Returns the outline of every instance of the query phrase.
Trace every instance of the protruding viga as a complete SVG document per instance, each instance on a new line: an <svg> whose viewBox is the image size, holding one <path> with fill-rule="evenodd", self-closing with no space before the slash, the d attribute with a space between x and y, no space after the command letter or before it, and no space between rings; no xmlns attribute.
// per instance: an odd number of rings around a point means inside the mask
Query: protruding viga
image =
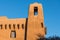
<svg viewBox="0 0 60 40"><path fill-rule="evenodd" d="M29 9L28 18L19 18L13 19L9 19L5 17L0 17L0 40L35 40L39 38L38 35L39 35L43 37L44 37L46 33L46 30L44 26L44 18L42 9L42 5L38 3L33 3L35 4L31 4Z"/></svg>

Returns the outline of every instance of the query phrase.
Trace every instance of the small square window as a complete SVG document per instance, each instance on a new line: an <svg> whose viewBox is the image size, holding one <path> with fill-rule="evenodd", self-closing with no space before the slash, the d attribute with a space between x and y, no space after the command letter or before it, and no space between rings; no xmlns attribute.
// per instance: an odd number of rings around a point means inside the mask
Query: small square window
<svg viewBox="0 0 60 40"><path fill-rule="evenodd" d="M11 31L10 37L12 38L16 38L16 31Z"/></svg>

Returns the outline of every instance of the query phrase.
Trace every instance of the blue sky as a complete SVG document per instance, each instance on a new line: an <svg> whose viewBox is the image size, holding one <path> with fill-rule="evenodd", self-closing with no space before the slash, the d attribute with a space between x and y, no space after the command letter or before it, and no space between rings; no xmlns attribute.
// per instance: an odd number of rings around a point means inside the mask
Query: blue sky
<svg viewBox="0 0 60 40"><path fill-rule="evenodd" d="M60 30L59 32L60 28L60 0L0 0L0 16L7 16L9 18L27 18L28 17L28 13L29 5L35 2L37 2L41 3L43 7L44 19L45 26L47 27L47 36L46 34L47 38L49 36L57 35L60 36Z"/></svg>

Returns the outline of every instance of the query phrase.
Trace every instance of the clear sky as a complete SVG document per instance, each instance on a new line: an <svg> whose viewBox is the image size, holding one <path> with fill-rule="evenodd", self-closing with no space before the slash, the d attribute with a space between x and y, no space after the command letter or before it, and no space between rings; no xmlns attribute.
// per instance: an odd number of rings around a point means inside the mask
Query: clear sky
<svg viewBox="0 0 60 40"><path fill-rule="evenodd" d="M28 17L28 13L29 5L35 2L37 2L41 3L43 7L44 19L45 26L47 27L47 35L45 36L49 37L47 36L51 36L55 35L60 36L60 0L0 0L0 16L7 16L9 18L27 18Z"/></svg>

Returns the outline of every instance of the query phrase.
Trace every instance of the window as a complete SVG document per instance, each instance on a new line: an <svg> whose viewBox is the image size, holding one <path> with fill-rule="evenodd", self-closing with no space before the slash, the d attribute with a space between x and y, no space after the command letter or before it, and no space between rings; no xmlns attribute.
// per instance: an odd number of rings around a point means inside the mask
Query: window
<svg viewBox="0 0 60 40"><path fill-rule="evenodd" d="M5 29L7 29L7 24L5 24Z"/></svg>
<svg viewBox="0 0 60 40"><path fill-rule="evenodd" d="M11 29L11 24L9 24L9 29Z"/></svg>
<svg viewBox="0 0 60 40"><path fill-rule="evenodd" d="M12 38L16 38L16 31L11 31L10 37Z"/></svg>
<svg viewBox="0 0 60 40"><path fill-rule="evenodd" d="M22 24L22 29L24 29L24 24Z"/></svg>
<svg viewBox="0 0 60 40"><path fill-rule="evenodd" d="M2 29L2 23L0 26L0 29Z"/></svg>
<svg viewBox="0 0 60 40"><path fill-rule="evenodd" d="M15 24L13 24L13 28L15 29Z"/></svg>
<svg viewBox="0 0 60 40"><path fill-rule="evenodd" d="M43 23L41 23L42 29L43 27Z"/></svg>
<svg viewBox="0 0 60 40"><path fill-rule="evenodd" d="M34 7L34 15L38 15L38 7Z"/></svg>
<svg viewBox="0 0 60 40"><path fill-rule="evenodd" d="M18 30L19 28L19 26L21 25L17 24Z"/></svg>

